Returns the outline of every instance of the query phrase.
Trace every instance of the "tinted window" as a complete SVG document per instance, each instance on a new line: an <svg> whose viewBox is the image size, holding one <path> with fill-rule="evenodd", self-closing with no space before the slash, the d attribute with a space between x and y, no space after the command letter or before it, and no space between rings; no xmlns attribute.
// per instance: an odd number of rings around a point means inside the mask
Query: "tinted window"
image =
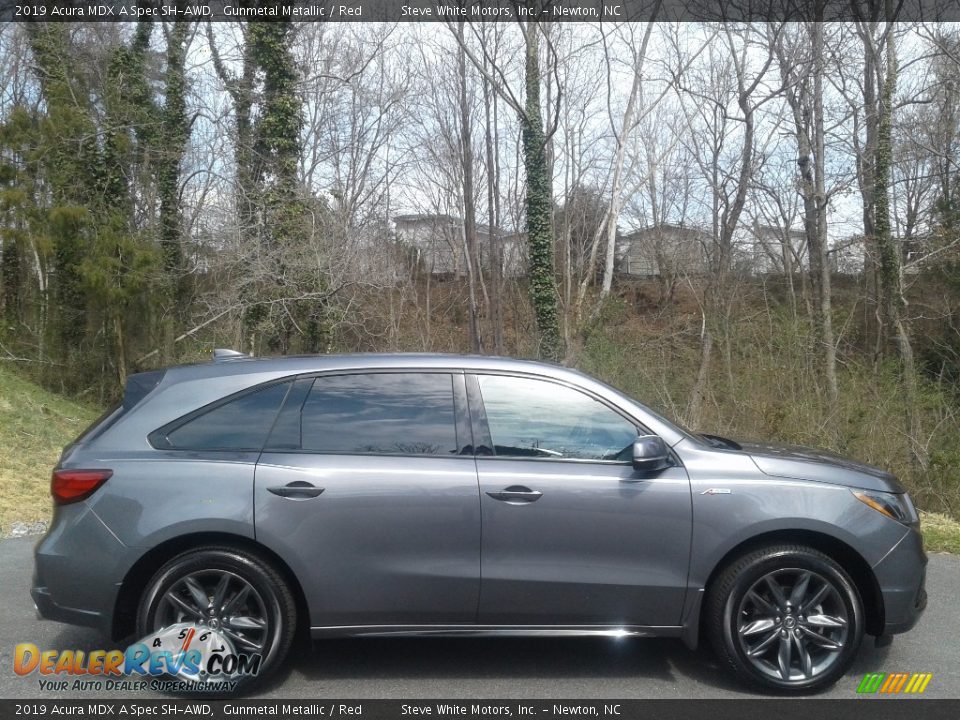
<svg viewBox="0 0 960 720"><path fill-rule="evenodd" d="M384 373L379 374L321 377L316 380L302 408L302 447L306 450L333 453L360 453L449 455L457 452L454 412L452 378L447 374Z"/></svg>
<svg viewBox="0 0 960 720"><path fill-rule="evenodd" d="M296 380L287 396L282 409L274 424L273 429L264 449L272 451L296 451L301 449L301 412L306 398L311 389L315 378L308 377Z"/></svg>
<svg viewBox="0 0 960 720"><path fill-rule="evenodd" d="M478 376L481 393L495 452L497 456L546 457L605 460L628 460L637 434L635 425L603 404L583 393L560 384L532 379L502 376Z"/></svg>
<svg viewBox="0 0 960 720"><path fill-rule="evenodd" d="M158 447L198 450L261 450L277 412L290 384L286 382L273 385L241 396L209 410L166 433L165 442L162 433L159 442L151 438Z"/></svg>

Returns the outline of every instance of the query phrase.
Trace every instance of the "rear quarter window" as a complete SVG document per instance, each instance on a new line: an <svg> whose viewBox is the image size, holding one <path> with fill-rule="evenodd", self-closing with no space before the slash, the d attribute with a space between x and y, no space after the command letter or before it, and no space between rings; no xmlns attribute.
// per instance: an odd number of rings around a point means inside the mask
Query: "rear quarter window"
<svg viewBox="0 0 960 720"><path fill-rule="evenodd" d="M259 388L192 413L157 430L149 436L150 443L157 449L208 451L261 451L281 404L291 384L289 381Z"/></svg>

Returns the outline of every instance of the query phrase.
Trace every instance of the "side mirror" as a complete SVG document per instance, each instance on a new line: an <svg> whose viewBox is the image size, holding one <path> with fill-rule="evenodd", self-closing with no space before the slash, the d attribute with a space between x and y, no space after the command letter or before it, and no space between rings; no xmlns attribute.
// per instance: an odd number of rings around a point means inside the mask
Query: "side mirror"
<svg viewBox="0 0 960 720"><path fill-rule="evenodd" d="M670 466L670 455L668 447L661 437L653 435L640 436L634 441L632 451L633 469L640 471L653 472L658 471Z"/></svg>

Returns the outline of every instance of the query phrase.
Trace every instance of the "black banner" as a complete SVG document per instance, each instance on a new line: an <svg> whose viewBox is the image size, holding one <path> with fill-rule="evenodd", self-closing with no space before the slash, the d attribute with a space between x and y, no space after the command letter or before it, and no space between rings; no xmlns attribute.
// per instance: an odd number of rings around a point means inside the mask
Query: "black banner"
<svg viewBox="0 0 960 720"><path fill-rule="evenodd" d="M872 720L916 719L929 720L953 720L960 715L960 700L930 700L900 698L835 700L795 699L741 700L521 700L514 699L448 700L210 700L200 697L162 701L113 700L68 701L62 700L0 700L0 719L93 716L104 718L137 718L184 717L229 720L247 717L289 719L310 718L322 720L389 720L407 718L464 718L470 720L501 718L566 718L579 717L627 720L646 718L661 720L694 720L703 716L713 720L739 720L760 713L782 720L807 720L811 717Z"/></svg>
<svg viewBox="0 0 960 720"><path fill-rule="evenodd" d="M195 0L0 0L0 22L55 21L128 21L148 18L153 20L254 21L278 20L352 22L414 22L489 21L612 22L659 20L802 21L885 20L885 3L874 0ZM960 0L893 0L890 6L891 18L900 21L960 21Z"/></svg>

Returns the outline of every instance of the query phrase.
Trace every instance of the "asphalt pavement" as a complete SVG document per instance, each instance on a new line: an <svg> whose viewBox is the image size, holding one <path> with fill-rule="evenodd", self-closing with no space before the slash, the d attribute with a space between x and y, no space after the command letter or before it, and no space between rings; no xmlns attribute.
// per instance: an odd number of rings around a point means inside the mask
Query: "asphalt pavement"
<svg viewBox="0 0 960 720"><path fill-rule="evenodd" d="M706 647L692 652L677 640L633 638L551 638L483 639L400 638L394 639L343 639L316 641L310 651L297 653L278 677L251 697L278 698L402 699L407 698L591 698L642 699L651 698L731 698L751 696L720 669ZM867 672L930 672L934 674L923 697L960 699L960 556L931 555L928 576L929 607L916 628L908 634L897 636L891 646L877 649L869 636L848 676L819 697L853 698L861 677ZM118 647L95 631L36 619L29 593L34 537L0 541L0 698L94 699L98 693L42 692L36 674L19 678L13 671L13 654L16 643L31 642L43 649L110 649ZM100 697L122 697L128 694L104 693ZM136 698L159 697L138 692Z"/></svg>

